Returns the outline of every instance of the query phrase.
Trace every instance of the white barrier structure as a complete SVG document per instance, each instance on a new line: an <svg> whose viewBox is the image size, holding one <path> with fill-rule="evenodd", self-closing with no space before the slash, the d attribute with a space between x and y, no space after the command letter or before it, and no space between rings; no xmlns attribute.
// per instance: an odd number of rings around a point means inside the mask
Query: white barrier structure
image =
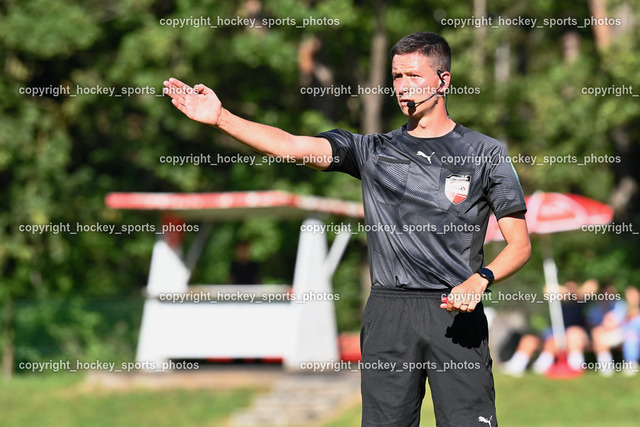
<svg viewBox="0 0 640 427"><path fill-rule="evenodd" d="M331 280L352 233L346 230L338 234L330 249L318 214L330 214L363 218L363 208L359 203L273 191L253 192L181 194L151 193L111 193L105 199L109 208L163 211L165 223L187 220L205 221L208 225L199 230L187 253L183 254L182 233L172 231L159 234L153 250L136 360L142 364L159 366L171 359L254 358L281 358L287 370L298 370L302 362L335 361L339 359L334 301ZM242 220L267 215L280 219L304 219L299 239L293 286L277 285L212 285L188 286L191 272L205 244L212 222L226 220Z"/></svg>

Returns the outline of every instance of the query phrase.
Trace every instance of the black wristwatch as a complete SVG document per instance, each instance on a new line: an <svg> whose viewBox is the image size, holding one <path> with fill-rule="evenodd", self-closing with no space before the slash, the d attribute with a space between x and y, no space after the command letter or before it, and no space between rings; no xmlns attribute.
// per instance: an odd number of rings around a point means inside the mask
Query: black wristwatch
<svg viewBox="0 0 640 427"><path fill-rule="evenodd" d="M480 268L477 272L480 276L488 280L488 283L487 288L489 288L492 284L495 278L494 274L490 269L486 268L482 267L484 268Z"/></svg>

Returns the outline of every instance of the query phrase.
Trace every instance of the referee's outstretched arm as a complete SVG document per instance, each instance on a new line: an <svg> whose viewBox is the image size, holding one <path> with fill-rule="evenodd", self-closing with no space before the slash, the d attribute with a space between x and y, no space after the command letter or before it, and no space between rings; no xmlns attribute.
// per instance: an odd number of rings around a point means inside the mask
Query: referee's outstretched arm
<svg viewBox="0 0 640 427"><path fill-rule="evenodd" d="M297 162L302 162L304 158L304 164L316 169L323 170L330 166L332 158L332 149L328 140L323 138L302 136L296 136L277 128L243 119L223 108L219 99L213 90L201 84L196 85L192 88L179 80L172 78L164 82L165 94L172 98L173 105L193 120L213 126L223 131L235 139L259 152L270 156L295 158Z"/></svg>

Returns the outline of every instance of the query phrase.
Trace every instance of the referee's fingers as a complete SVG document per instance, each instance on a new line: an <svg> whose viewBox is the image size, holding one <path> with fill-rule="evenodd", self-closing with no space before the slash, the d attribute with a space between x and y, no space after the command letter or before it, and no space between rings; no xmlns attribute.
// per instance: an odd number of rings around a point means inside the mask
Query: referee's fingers
<svg viewBox="0 0 640 427"><path fill-rule="evenodd" d="M460 301L457 297L456 299L453 294L449 294L448 298L447 296L446 307L447 311L451 312L452 311L457 310L455 311L459 310L460 305Z"/></svg>
<svg viewBox="0 0 640 427"><path fill-rule="evenodd" d="M179 88L181 88L185 87L189 89L191 89L190 86L175 78L171 77L168 81Z"/></svg>
<svg viewBox="0 0 640 427"><path fill-rule="evenodd" d="M446 307L443 300L442 308L446 308L449 312L453 311L468 312L473 312L477 304L476 298L472 295L468 294L450 294L446 301Z"/></svg>
<svg viewBox="0 0 640 427"><path fill-rule="evenodd" d="M466 312L472 312L474 311L477 304L477 303L474 298L468 303L467 307Z"/></svg>
<svg viewBox="0 0 640 427"><path fill-rule="evenodd" d="M457 294L453 300L452 309L455 311L464 311L467 307L467 303L465 300L466 298L461 294ZM450 301L453 298L449 298Z"/></svg>

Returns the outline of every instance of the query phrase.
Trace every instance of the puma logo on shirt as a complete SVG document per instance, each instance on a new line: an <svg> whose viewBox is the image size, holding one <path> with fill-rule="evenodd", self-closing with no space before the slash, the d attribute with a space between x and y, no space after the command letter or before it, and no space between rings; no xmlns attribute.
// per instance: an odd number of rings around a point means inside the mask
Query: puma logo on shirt
<svg viewBox="0 0 640 427"><path fill-rule="evenodd" d="M432 154L428 156L423 152L422 151L418 151L417 154L419 156L421 156L425 158L429 161L429 165L430 164L432 163L431 158L435 153L436 152L432 152Z"/></svg>

